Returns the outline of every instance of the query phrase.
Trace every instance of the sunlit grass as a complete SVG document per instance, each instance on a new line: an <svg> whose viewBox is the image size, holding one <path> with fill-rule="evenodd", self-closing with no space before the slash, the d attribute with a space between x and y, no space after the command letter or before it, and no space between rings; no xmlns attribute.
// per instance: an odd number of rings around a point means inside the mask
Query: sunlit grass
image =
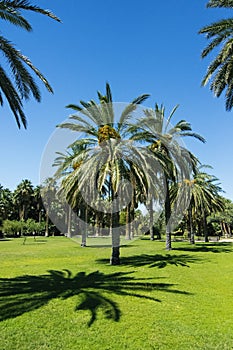
<svg viewBox="0 0 233 350"><path fill-rule="evenodd" d="M30 236L23 245L23 239L18 239L0 242L1 269L0 278L0 350L79 350L144 349L177 349L228 350L233 348L233 336L232 332L233 310L232 296L233 288L233 251L231 243L213 243L209 244L199 243L194 247L186 243L174 242L172 252L167 252L164 248L164 242L137 239L121 248L121 266L109 266L110 253L109 240L93 238L88 240L89 247L81 248L79 242L63 237L37 238L36 242Z"/></svg>

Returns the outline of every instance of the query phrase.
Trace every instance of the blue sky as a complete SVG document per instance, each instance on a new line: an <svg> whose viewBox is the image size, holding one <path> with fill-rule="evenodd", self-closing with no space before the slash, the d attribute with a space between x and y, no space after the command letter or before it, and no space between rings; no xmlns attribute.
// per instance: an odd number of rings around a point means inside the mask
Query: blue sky
<svg viewBox="0 0 233 350"><path fill-rule="evenodd" d="M139 1L135 0L103 0L70 1L40 0L36 2L40 7L48 8L61 18L62 24L36 14L25 14L33 26L33 33L27 33L10 25L2 24L1 33L12 41L47 77L54 89L54 95L49 94L41 84L42 102L39 104L32 100L25 104L25 111L28 118L28 129L18 130L12 114L6 104L0 111L0 156L1 162L0 183L13 191L22 179L30 179L34 185L39 184L40 161L45 147L56 126L67 118L70 112L64 107L70 103L77 103L81 100L96 99L96 90L104 91L106 81L110 82L115 102L128 102L143 92L152 95L144 105L152 108L156 102L165 104L167 115L176 104L180 105L173 122L184 119L190 122L194 131L199 133L206 138L206 145L185 139L185 144L198 156L202 163L211 165L213 169L208 171L218 177L225 192L225 196L233 200L233 189L232 184L233 164L232 160L233 144L232 138L233 122L232 112L225 112L224 98L215 99L208 87L201 87L201 80L211 59L200 59L201 52L207 42L203 36L197 34L199 29L205 25L222 18L231 16L231 11L220 9L206 9L206 0L187 1L183 0L171 0L164 2L152 0Z"/></svg>

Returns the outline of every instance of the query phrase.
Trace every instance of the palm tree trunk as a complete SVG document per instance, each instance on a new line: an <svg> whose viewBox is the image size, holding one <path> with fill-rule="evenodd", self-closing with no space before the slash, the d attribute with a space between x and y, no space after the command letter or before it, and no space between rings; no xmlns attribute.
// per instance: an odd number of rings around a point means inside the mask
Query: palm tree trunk
<svg viewBox="0 0 233 350"><path fill-rule="evenodd" d="M170 223L171 211L171 202L169 190L168 180L169 179L165 178L165 188L166 192L165 207L165 213L166 231L166 250L170 250L172 249L171 242L171 227Z"/></svg>
<svg viewBox="0 0 233 350"><path fill-rule="evenodd" d="M150 240L154 241L154 237L153 222L153 218L154 220L153 216L154 212L153 214L153 201L151 197L149 200L149 227Z"/></svg>
<svg viewBox="0 0 233 350"><path fill-rule="evenodd" d="M112 185L111 185L111 189L110 194L111 192L112 210L111 217L110 230L112 234L112 254L110 260L110 265L120 265L120 238L119 219L119 213L116 200L117 198L117 193L114 193L114 191ZM111 180L110 179L110 184L111 184Z"/></svg>
<svg viewBox="0 0 233 350"><path fill-rule="evenodd" d="M49 209L47 207L46 214L46 218L45 233L45 237L48 237L49 235L49 211L48 213Z"/></svg>
<svg viewBox="0 0 233 350"><path fill-rule="evenodd" d="M226 228L226 223L224 221L222 222L224 234L227 239L228 236L228 232Z"/></svg>
<svg viewBox="0 0 233 350"><path fill-rule="evenodd" d="M81 229L81 235L82 239L81 243L81 247L86 247L86 227L85 223L86 213L86 208L82 206L80 210L80 215L82 222L80 226L79 225L79 229Z"/></svg>
<svg viewBox="0 0 233 350"><path fill-rule="evenodd" d="M195 244L195 240L193 228L192 213L192 204L190 201L190 205L188 210L189 218L189 226L190 242L191 244Z"/></svg>
<svg viewBox="0 0 233 350"><path fill-rule="evenodd" d="M132 209L132 204L131 206L131 210L130 215L131 223L130 228L131 232L130 230L130 236L132 240L134 237L134 233L136 228L135 227L134 218L135 220L135 216L134 205Z"/></svg>
<svg viewBox="0 0 233 350"><path fill-rule="evenodd" d="M132 239L131 238L131 203L129 203L126 207L126 234L125 238L128 240Z"/></svg>
<svg viewBox="0 0 233 350"><path fill-rule="evenodd" d="M204 213L203 219L203 223L204 237L206 243L210 242L209 241L208 234L207 223L206 216Z"/></svg>
<svg viewBox="0 0 233 350"><path fill-rule="evenodd" d="M231 226L228 222L227 227L228 225L228 231L229 237L230 239L232 235Z"/></svg>
<svg viewBox="0 0 233 350"><path fill-rule="evenodd" d="M119 220L119 213L117 212L113 213L112 214L112 220L111 218L112 224L112 229L113 227L112 234L112 254L110 260L110 264L113 265L120 265L120 239ZM113 229L116 228L115 230Z"/></svg>
<svg viewBox="0 0 233 350"><path fill-rule="evenodd" d="M67 237L70 238L71 238L71 225L72 219L71 221L72 217L72 210L70 206L68 206L67 221Z"/></svg>
<svg viewBox="0 0 233 350"><path fill-rule="evenodd" d="M96 229L95 232L97 237L100 236L100 223L101 225L100 214L101 216L100 212L96 211L95 216L95 225Z"/></svg>

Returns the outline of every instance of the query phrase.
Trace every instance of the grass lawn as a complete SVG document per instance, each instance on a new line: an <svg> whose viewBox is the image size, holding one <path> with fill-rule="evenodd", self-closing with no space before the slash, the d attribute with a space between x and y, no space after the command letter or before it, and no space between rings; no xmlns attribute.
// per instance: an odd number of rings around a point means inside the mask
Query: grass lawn
<svg viewBox="0 0 233 350"><path fill-rule="evenodd" d="M183 350L217 350L233 350L233 243L199 243L194 246L181 242L174 242L172 252L164 251L164 242L159 242L139 239L121 248L122 266L109 266L110 249L107 241L98 241L89 238L89 247L83 248L73 240L63 237L37 238L27 238L25 246L22 239L0 241L0 257L1 261L0 284L0 350L7 350L139 350L162 349Z"/></svg>

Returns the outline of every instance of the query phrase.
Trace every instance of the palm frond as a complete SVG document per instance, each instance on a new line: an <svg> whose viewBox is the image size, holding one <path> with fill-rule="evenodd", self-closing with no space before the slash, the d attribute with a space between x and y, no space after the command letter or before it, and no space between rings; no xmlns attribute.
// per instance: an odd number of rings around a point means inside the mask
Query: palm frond
<svg viewBox="0 0 233 350"><path fill-rule="evenodd" d="M25 0L4 0L0 2L7 7L5 8L11 8L16 10L18 9L27 10L39 13L49 17L59 22L61 22L61 20L54 14L49 10L46 10L39 7L35 5L32 5L29 1Z"/></svg>
<svg viewBox="0 0 233 350"><path fill-rule="evenodd" d="M36 100L40 103L41 98L39 90L32 77L26 69L22 63L27 63L24 58L19 51L15 49L11 43L6 39L0 35L0 43L2 52L7 59L13 75L17 89L20 94L22 98L29 99L29 93L31 92Z"/></svg>
<svg viewBox="0 0 233 350"><path fill-rule="evenodd" d="M164 130L165 134L167 132L168 128L170 125L171 120L173 116L177 109L178 109L179 105L177 104L173 109L170 114L167 120ZM162 110L161 112L163 113Z"/></svg>
<svg viewBox="0 0 233 350"><path fill-rule="evenodd" d="M142 104L145 100L149 98L151 96L148 94L143 94L141 95L136 98L130 103L135 104L139 105L137 104Z"/></svg>
<svg viewBox="0 0 233 350"><path fill-rule="evenodd" d="M217 7L221 8L222 7L229 8L233 8L233 0L209 0L206 6L209 8L213 8Z"/></svg>
<svg viewBox="0 0 233 350"><path fill-rule="evenodd" d="M0 19L7 21L12 24L16 26L18 26L28 31L31 31L32 29L32 28L29 22L22 16L20 14L15 8L9 6L9 0L8 2L4 1L0 1Z"/></svg>
<svg viewBox="0 0 233 350"><path fill-rule="evenodd" d="M186 136L193 137L204 143L206 142L205 138L198 134L193 132L182 132L181 136Z"/></svg>
<svg viewBox="0 0 233 350"><path fill-rule="evenodd" d="M21 124L21 122L26 129L26 125L27 127L26 117L23 111L22 106L22 101L14 87L7 75L1 66L0 67L0 88L4 94L15 117L18 127L20 128Z"/></svg>

